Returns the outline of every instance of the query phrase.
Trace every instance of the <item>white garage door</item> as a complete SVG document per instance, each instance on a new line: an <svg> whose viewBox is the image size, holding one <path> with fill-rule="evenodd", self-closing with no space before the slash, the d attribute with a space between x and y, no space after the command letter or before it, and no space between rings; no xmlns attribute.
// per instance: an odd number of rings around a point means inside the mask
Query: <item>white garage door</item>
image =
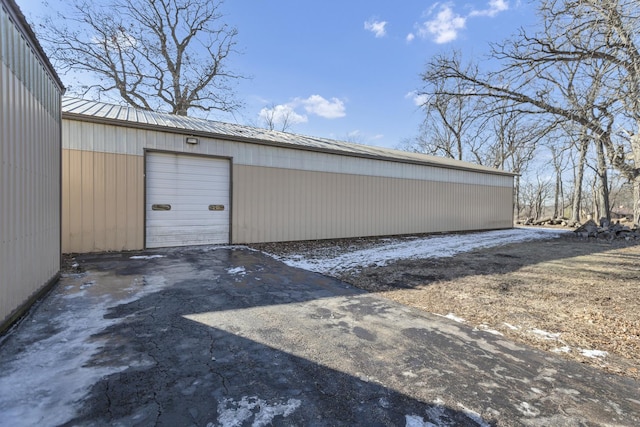
<svg viewBox="0 0 640 427"><path fill-rule="evenodd" d="M225 244L229 242L229 208L230 164L229 160L164 153L146 153L146 248L210 244Z"/></svg>

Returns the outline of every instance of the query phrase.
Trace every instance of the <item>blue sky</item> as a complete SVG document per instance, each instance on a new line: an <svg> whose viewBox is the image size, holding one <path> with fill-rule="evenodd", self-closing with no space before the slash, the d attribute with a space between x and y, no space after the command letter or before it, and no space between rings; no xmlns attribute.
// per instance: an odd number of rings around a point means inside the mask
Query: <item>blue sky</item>
<svg viewBox="0 0 640 427"><path fill-rule="evenodd" d="M213 114L209 118L252 125L262 125L261 110L275 106L278 112L287 112L296 122L288 131L298 133L395 148L405 139L416 135L422 118L413 92L420 87L420 75L427 60L442 51L461 50L466 57L483 55L487 50L489 42L498 42L516 32L518 27L532 24L534 11L531 3L514 0L437 1L340 0L304 1L282 0L227 0L223 7L226 22L238 28L238 48L243 53L230 59L229 67L252 78L239 82L237 93L246 106L234 116ZM44 10L41 0L16 0L29 21L33 22Z"/></svg>

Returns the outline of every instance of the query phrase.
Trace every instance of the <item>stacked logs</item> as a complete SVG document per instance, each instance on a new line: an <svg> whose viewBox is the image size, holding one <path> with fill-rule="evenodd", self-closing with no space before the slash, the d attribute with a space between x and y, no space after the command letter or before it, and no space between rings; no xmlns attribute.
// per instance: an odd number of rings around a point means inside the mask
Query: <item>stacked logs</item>
<svg viewBox="0 0 640 427"><path fill-rule="evenodd" d="M567 218L544 218L536 220L529 219L516 221L517 225L544 226L559 226L563 227L574 228L577 237L584 238L588 238L592 237L613 240L613 239L640 240L640 227L636 224L626 225L619 222L621 221L612 222L605 219L601 218L598 225L594 220L590 219L583 224L570 222Z"/></svg>

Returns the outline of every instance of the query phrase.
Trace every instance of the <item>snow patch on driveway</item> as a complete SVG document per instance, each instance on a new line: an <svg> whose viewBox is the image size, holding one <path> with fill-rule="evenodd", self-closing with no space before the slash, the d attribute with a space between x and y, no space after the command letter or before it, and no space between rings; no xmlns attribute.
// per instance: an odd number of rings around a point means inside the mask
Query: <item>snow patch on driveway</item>
<svg viewBox="0 0 640 427"><path fill-rule="evenodd" d="M152 361L142 359L130 360L123 358L119 364L102 366L91 362L93 356L100 351L104 343L99 334L122 320L105 318L113 305L128 303L166 286L166 282L163 276L147 276L137 282L133 279L128 291L130 296L116 301L107 294L100 295L100 286L92 286L97 283L91 280L87 281L84 275L72 275L61 278L61 287L65 293L54 293L48 296L44 303L53 307L48 310L34 311L22 321L19 337L14 338L23 340L24 350L19 353L20 358L2 358L2 367L0 371L0 426L56 426L64 424L73 418L93 384L105 376L122 371L132 366L145 366ZM64 301L73 301L78 299L86 301L67 305ZM49 316L55 310L55 316ZM45 333L46 338L40 338Z"/></svg>
<svg viewBox="0 0 640 427"><path fill-rule="evenodd" d="M218 423L208 423L206 427L240 427L253 418L252 427L260 427L272 424L275 417L281 416L286 418L298 409L301 405L301 401L297 399L289 399L283 403L271 403L254 396L252 397L244 396L241 400L225 399L218 405Z"/></svg>
<svg viewBox="0 0 640 427"><path fill-rule="evenodd" d="M135 260L149 260L159 258L163 258L166 256L164 255L138 255L136 256L131 256L128 258Z"/></svg>
<svg viewBox="0 0 640 427"><path fill-rule="evenodd" d="M242 275L242 276L246 274L246 271L244 267L240 266L239 267L231 268L230 268L226 270L228 274L233 275Z"/></svg>

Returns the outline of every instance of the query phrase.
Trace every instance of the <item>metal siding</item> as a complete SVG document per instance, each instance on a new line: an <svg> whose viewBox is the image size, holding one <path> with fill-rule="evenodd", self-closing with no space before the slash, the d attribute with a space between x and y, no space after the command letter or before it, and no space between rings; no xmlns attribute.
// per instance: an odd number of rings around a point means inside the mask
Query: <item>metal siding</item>
<svg viewBox="0 0 640 427"><path fill-rule="evenodd" d="M66 253L73 252L92 252L112 250L129 250L142 248L143 220L143 157L118 154L97 153L85 151L64 149L63 154L63 174L62 178L63 196L62 250Z"/></svg>
<svg viewBox="0 0 640 427"><path fill-rule="evenodd" d="M68 119L64 119L67 138L63 138L63 147L103 152L142 156L145 149L153 149L234 158L234 164L243 165L308 170L322 172L347 173L359 175L463 183L512 187L513 177L486 172L451 169L442 167L363 158L327 153L306 151L290 148L276 147L200 137L199 144L194 146L184 143L185 135L142 129L123 127ZM102 135L106 135L104 149L94 140Z"/></svg>
<svg viewBox="0 0 640 427"><path fill-rule="evenodd" d="M357 175L270 168L261 168L234 165L234 192L233 243L319 239L364 236L506 228L511 226L511 214L508 208L511 203L511 190L493 186L370 177Z"/></svg>
<svg viewBox="0 0 640 427"><path fill-rule="evenodd" d="M46 71L22 34L9 18L3 1L0 17L0 272L0 327L4 324L50 281L56 276L60 268L60 140L60 94L55 83Z"/></svg>

